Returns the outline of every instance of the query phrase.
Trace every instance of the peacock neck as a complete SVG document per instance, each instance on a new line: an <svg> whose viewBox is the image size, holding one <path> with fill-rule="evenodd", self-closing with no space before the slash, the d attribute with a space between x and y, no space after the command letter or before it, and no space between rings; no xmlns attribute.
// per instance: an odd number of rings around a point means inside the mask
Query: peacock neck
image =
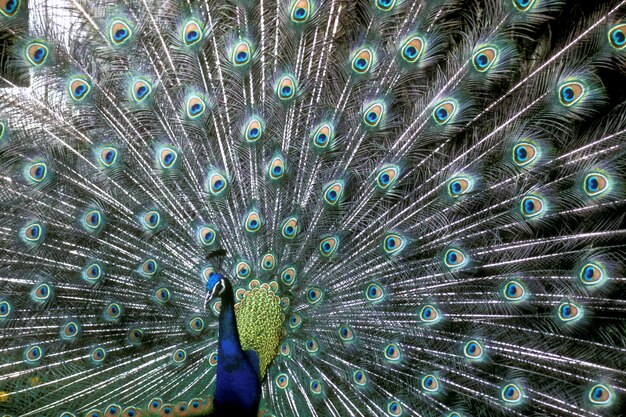
<svg viewBox="0 0 626 417"><path fill-rule="evenodd" d="M232 288L229 286L221 297L221 301L219 321L219 337L218 352L219 358L229 354L238 353L242 352L242 349L239 337L234 306L234 296Z"/></svg>

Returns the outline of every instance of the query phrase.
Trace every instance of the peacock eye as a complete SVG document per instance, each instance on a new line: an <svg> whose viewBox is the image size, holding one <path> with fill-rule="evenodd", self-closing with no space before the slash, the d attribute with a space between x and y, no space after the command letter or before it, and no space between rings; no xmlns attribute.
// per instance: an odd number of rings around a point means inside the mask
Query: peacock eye
<svg viewBox="0 0 626 417"><path fill-rule="evenodd" d="M289 379L287 375L283 373L281 373L276 377L275 381L277 386L281 389L285 389L288 387L289 383Z"/></svg>
<svg viewBox="0 0 626 417"><path fill-rule="evenodd" d="M457 104L451 100L447 100L442 102L436 106L433 112L433 117L436 123L441 125L445 125L455 114L457 109Z"/></svg>
<svg viewBox="0 0 626 417"><path fill-rule="evenodd" d="M610 29L608 33L609 43L610 41L611 46L619 50L626 48L626 24L622 23L615 26Z"/></svg>
<svg viewBox="0 0 626 417"><path fill-rule="evenodd" d="M63 326L61 330L61 335L62 339L66 340L70 340L74 339L78 335L80 327L77 322L71 321L70 321Z"/></svg>
<svg viewBox="0 0 626 417"><path fill-rule="evenodd" d="M68 89L70 96L74 101L79 102L85 99L89 94L91 89L91 85L85 80L81 78L71 78L68 84Z"/></svg>
<svg viewBox="0 0 626 417"><path fill-rule="evenodd" d="M168 169L173 167L177 160L178 154L173 148L169 147L165 147L160 150L158 160L161 167L165 169Z"/></svg>
<svg viewBox="0 0 626 417"><path fill-rule="evenodd" d="M400 350L399 348L396 344L392 343L386 346L384 350L384 354L386 359L392 361L398 361L400 358Z"/></svg>
<svg viewBox="0 0 626 417"><path fill-rule="evenodd" d="M531 195L523 198L520 205L522 215L527 218L532 218L541 215L545 211L544 202L540 197Z"/></svg>
<svg viewBox="0 0 626 417"><path fill-rule="evenodd" d="M247 142L252 143L258 141L261 137L263 133L263 126L261 121L256 118L252 118L248 123L246 127L245 136Z"/></svg>
<svg viewBox="0 0 626 417"><path fill-rule="evenodd" d="M115 45L122 45L131 38L133 32L129 24L121 20L118 19L113 21L110 27L109 35L111 42Z"/></svg>
<svg viewBox="0 0 626 417"><path fill-rule="evenodd" d="M163 400L160 398L155 398L149 402L149 404L148 408L150 413L157 414L157 416L160 410L160 409L163 404Z"/></svg>
<svg viewBox="0 0 626 417"><path fill-rule="evenodd" d="M217 235L217 233L215 229L211 227L205 226L199 229L198 235L200 243L205 246L209 246L215 243Z"/></svg>
<svg viewBox="0 0 626 417"><path fill-rule="evenodd" d="M204 100L200 97L196 95L192 95L187 99L186 104L186 112L187 116L191 119L195 119L199 117L203 114L206 109L206 104Z"/></svg>
<svg viewBox="0 0 626 417"><path fill-rule="evenodd" d="M90 356L93 363L96 364L101 363L105 360L106 356L106 351L105 349L101 347L96 347L98 348L93 349Z"/></svg>
<svg viewBox="0 0 626 417"><path fill-rule="evenodd" d="M108 320L116 320L121 316L122 310L120 305L116 303L110 303L105 309L105 318Z"/></svg>
<svg viewBox="0 0 626 417"><path fill-rule="evenodd" d="M90 229L96 229L100 226L102 217L99 211L97 210L92 210L88 212L87 212L84 217L84 224Z"/></svg>
<svg viewBox="0 0 626 417"><path fill-rule="evenodd" d="M382 102L374 102L367 107L363 113L363 120L368 127L374 127L378 126L384 114L385 108Z"/></svg>
<svg viewBox="0 0 626 417"><path fill-rule="evenodd" d="M258 232L261 228L262 224L262 220L260 214L255 210L251 210L246 216L244 220L244 228L247 232L252 233Z"/></svg>
<svg viewBox="0 0 626 417"><path fill-rule="evenodd" d="M146 275L150 276L154 275L157 271L158 270L158 266L157 262L153 259L147 259L141 266L141 272Z"/></svg>
<svg viewBox="0 0 626 417"><path fill-rule="evenodd" d="M184 25L182 33L182 38L185 45L191 46L197 43L202 40L203 34L200 23L194 20L190 20Z"/></svg>
<svg viewBox="0 0 626 417"><path fill-rule="evenodd" d="M236 274L239 279L246 279L250 277L252 271L251 267L248 262L242 261L241 261L237 263L236 268Z"/></svg>
<svg viewBox="0 0 626 417"><path fill-rule="evenodd" d="M160 223L161 218L159 213L155 210L151 210L144 214L143 218L143 222L146 227L151 230L152 230L158 227Z"/></svg>
<svg viewBox="0 0 626 417"><path fill-rule="evenodd" d="M600 405L606 405L610 403L613 398L613 394L611 390L607 386L603 384L595 384L589 391L589 399L593 404Z"/></svg>
<svg viewBox="0 0 626 417"><path fill-rule="evenodd" d="M439 390L439 382L438 378L434 375L432 374L428 374L423 377L421 381L422 388L428 392L435 392Z"/></svg>
<svg viewBox="0 0 626 417"><path fill-rule="evenodd" d="M341 199L343 195L344 185L343 181L335 181L325 185L324 189L323 194L324 203L329 206L337 206Z"/></svg>
<svg viewBox="0 0 626 417"><path fill-rule="evenodd" d="M392 186L396 180L399 175L400 171L399 167L395 165L385 165L379 171L376 178L377 184L380 189L385 190Z"/></svg>
<svg viewBox="0 0 626 417"><path fill-rule="evenodd" d="M562 303L558 306L558 318L564 322L568 322L577 320L582 317L582 309L578 306L571 302L567 301Z"/></svg>
<svg viewBox="0 0 626 417"><path fill-rule="evenodd" d="M286 171L285 160L281 155L275 155L268 165L268 174L271 180L280 180L284 175Z"/></svg>
<svg viewBox="0 0 626 417"><path fill-rule="evenodd" d="M521 167L529 164L535 160L538 154L537 148L533 145L529 143L525 142L517 143L513 148L513 160L516 165Z"/></svg>
<svg viewBox="0 0 626 417"><path fill-rule="evenodd" d="M15 15L19 10L21 1L19 0L2 0L4 1L0 1L0 13L5 16L7 17L11 17Z"/></svg>
<svg viewBox="0 0 626 417"><path fill-rule="evenodd" d="M242 66L248 63L250 60L251 53L249 44L245 41L242 40L237 44L233 50L231 61L236 66Z"/></svg>
<svg viewBox="0 0 626 417"><path fill-rule="evenodd" d="M208 185L209 183L209 191L212 195L216 197L224 194L227 188L228 183L226 179L222 174L218 173L213 173L209 175Z"/></svg>
<svg viewBox="0 0 626 417"><path fill-rule="evenodd" d="M269 253L264 255L261 261L261 268L266 271L270 271L274 269L275 265L275 256L271 253Z"/></svg>
<svg viewBox="0 0 626 417"><path fill-rule="evenodd" d="M309 0L297 0L293 2L291 9L291 13L290 13L292 21L296 23L302 23L307 21L310 15L311 11L311 5Z"/></svg>
<svg viewBox="0 0 626 417"><path fill-rule="evenodd" d="M519 386L515 384L507 384L502 388L501 393L501 397L505 402L510 403L517 403L521 402L522 398L522 392Z"/></svg>
<svg viewBox="0 0 626 417"><path fill-rule="evenodd" d="M366 385L367 381L367 379L366 375L364 371L359 369L359 370L354 371L353 376L353 380L357 385L362 386Z"/></svg>
<svg viewBox="0 0 626 417"><path fill-rule="evenodd" d="M38 223L33 223L23 228L23 236L27 241L32 242L36 242L42 239L44 230L42 225Z"/></svg>
<svg viewBox="0 0 626 417"><path fill-rule="evenodd" d="M25 351L24 356L27 363L36 363L40 361L43 357L43 351L41 347L37 346L32 346Z"/></svg>
<svg viewBox="0 0 626 417"><path fill-rule="evenodd" d="M289 321L289 325L293 330L297 329L301 326L302 322L302 317L297 313L293 313Z"/></svg>
<svg viewBox="0 0 626 417"><path fill-rule="evenodd" d="M34 298L35 302L36 301L42 302L47 300L51 297L52 293L52 289L51 289L50 285L46 284L47 283L44 283L37 285L33 290L32 294ZM0 314L1 316L1 311Z"/></svg>
<svg viewBox="0 0 626 417"><path fill-rule="evenodd" d="M584 85L579 82L569 82L560 86L558 92L558 96L560 101L562 105L568 107L573 105L583 98L585 91Z"/></svg>
<svg viewBox="0 0 626 417"><path fill-rule="evenodd" d="M128 340L131 344L136 345L142 342L144 335L143 329L135 328L129 331L128 336Z"/></svg>
<svg viewBox="0 0 626 417"><path fill-rule="evenodd" d="M379 285L375 283L370 283L367 287L365 291L365 295L367 300L371 302L376 303L382 301L384 297L384 293L383 288Z"/></svg>
<svg viewBox="0 0 626 417"><path fill-rule="evenodd" d="M313 379L310 383L310 391L315 395L321 394L322 390L322 386L319 380Z"/></svg>
<svg viewBox="0 0 626 417"><path fill-rule="evenodd" d="M4 300L0 302L0 319L2 319L6 318L10 315L12 310L11 305L8 301Z"/></svg>
<svg viewBox="0 0 626 417"><path fill-rule="evenodd" d="M173 352L172 356L172 360L176 363L181 363L185 361L187 357L187 352L183 349L178 349Z"/></svg>
<svg viewBox="0 0 626 417"><path fill-rule="evenodd" d="M403 411L401 406L398 402L394 400L395 401L390 401L387 406L387 410L390 415L395 417L396 416L401 416Z"/></svg>
<svg viewBox="0 0 626 417"><path fill-rule="evenodd" d="M602 268L598 265L594 263L588 263L582 267L579 276L582 283L586 285L595 285L600 283L604 278L604 272Z"/></svg>
<svg viewBox="0 0 626 417"><path fill-rule="evenodd" d="M340 337L343 342L349 342L354 340L354 334L352 330L349 326L345 325L341 325L338 330L339 334Z"/></svg>
<svg viewBox="0 0 626 417"><path fill-rule="evenodd" d="M29 63L35 66L40 66L44 64L49 53L49 50L47 46L39 42L31 42L26 48L26 58Z"/></svg>
<svg viewBox="0 0 626 417"><path fill-rule="evenodd" d="M391 10L394 7L396 0L374 0L376 1L376 5L380 10L387 11Z"/></svg>
<svg viewBox="0 0 626 417"><path fill-rule="evenodd" d="M493 65L498 54L498 52L496 48L489 46L480 49L474 53L472 61L475 69L480 72L485 72L490 69Z"/></svg>
<svg viewBox="0 0 626 417"><path fill-rule="evenodd" d="M293 267L287 267L280 274L282 282L290 287L294 282L296 278L297 274L297 270Z"/></svg>
<svg viewBox="0 0 626 417"><path fill-rule="evenodd" d="M209 362L211 366L216 366L218 362L218 352L216 351L212 353L211 354L209 357Z"/></svg>
<svg viewBox="0 0 626 417"><path fill-rule="evenodd" d="M401 54L403 59L409 63L413 63L417 61L421 56L423 52L425 43L421 37L417 36L413 36L404 42L401 48Z"/></svg>
<svg viewBox="0 0 626 417"><path fill-rule="evenodd" d="M457 197L466 193L470 190L471 185L471 181L467 178L462 177L458 177L450 180L448 184L448 191L449 195L453 197Z"/></svg>
<svg viewBox="0 0 626 417"><path fill-rule="evenodd" d="M518 281L513 280L505 284L503 291L504 296L507 300L512 301L519 301L523 300L526 296L526 290L524 286Z"/></svg>
<svg viewBox="0 0 626 417"><path fill-rule="evenodd" d="M118 155L118 151L115 148L111 147L106 147L101 150L100 155L100 161L105 167L109 167L113 165L114 164L116 160Z"/></svg>
<svg viewBox="0 0 626 417"><path fill-rule="evenodd" d="M40 162L39 163L35 163L31 165L28 171L29 178L36 183L40 183L46 178L47 174L47 164Z"/></svg>
<svg viewBox="0 0 626 417"><path fill-rule="evenodd" d="M313 338L309 339L305 342L305 349L310 353L317 353L319 349L319 346L317 341Z"/></svg>
<svg viewBox="0 0 626 417"><path fill-rule="evenodd" d="M135 101L140 102L146 99L150 95L152 91L152 87L150 83L146 80L142 79L137 79L133 84L131 89L132 93L132 96Z"/></svg>
<svg viewBox="0 0 626 417"><path fill-rule="evenodd" d="M290 356L291 350L291 346L288 342L284 342L281 346L280 351L283 356L288 357Z"/></svg>
<svg viewBox="0 0 626 417"><path fill-rule="evenodd" d="M352 61L352 70L359 74L364 74L370 69L372 61L373 54L369 48L364 48L356 52Z"/></svg>
<svg viewBox="0 0 626 417"><path fill-rule="evenodd" d="M83 271L83 278L88 281L88 282L93 283L97 282L102 276L103 273L102 268L98 263L92 263L87 266Z"/></svg>
<svg viewBox="0 0 626 417"><path fill-rule="evenodd" d="M193 410L199 410L201 406L202 402L201 400L196 398L197 399L194 399L190 400L189 404L189 408Z"/></svg>
<svg viewBox="0 0 626 417"><path fill-rule="evenodd" d="M524 12L528 10L533 6L536 1L537 0L511 0L513 1L513 5L520 11Z"/></svg>
<svg viewBox="0 0 626 417"><path fill-rule="evenodd" d="M328 148L332 140L334 132L333 128L330 124L326 123L318 127L312 137L312 141L313 147L319 151L324 150Z"/></svg>
<svg viewBox="0 0 626 417"><path fill-rule="evenodd" d="M297 218L293 217L285 220L281 229L282 236L287 239L292 239L296 237L298 230L298 225Z"/></svg>
<svg viewBox="0 0 626 417"><path fill-rule="evenodd" d="M480 359L483 357L484 351L482 344L476 340L471 340L465 344L463 352L466 357L470 359Z"/></svg>
<svg viewBox="0 0 626 417"><path fill-rule="evenodd" d="M420 320L426 323L431 323L437 321L439 318L439 314L437 310L434 306L430 305L425 305L420 311L419 318L420 316Z"/></svg>
<svg viewBox="0 0 626 417"><path fill-rule="evenodd" d="M296 90L296 83L293 77L287 75L282 77L279 81L276 87L276 93L280 100L286 101L291 99L295 96Z"/></svg>
<svg viewBox="0 0 626 417"><path fill-rule="evenodd" d="M322 290L318 287L311 287L307 289L307 299L310 304L315 304L322 300L324 294Z"/></svg>
<svg viewBox="0 0 626 417"><path fill-rule="evenodd" d="M607 191L609 186L609 179L604 175L596 172L588 174L585 178L584 183L584 189L586 193L590 196L597 196Z"/></svg>
<svg viewBox="0 0 626 417"><path fill-rule="evenodd" d="M320 242L319 247L320 254L324 257L331 257L336 251L338 247L339 241L338 237L334 236L330 236L325 238Z"/></svg>
<svg viewBox="0 0 626 417"><path fill-rule="evenodd" d="M444 255L444 261L445 265L449 268L457 268L465 265L468 259L462 251L458 249L448 249Z"/></svg>
<svg viewBox="0 0 626 417"><path fill-rule="evenodd" d="M168 288L163 287L158 289L157 289L154 294L155 299L160 303L165 304L163 303L167 303L170 299L171 297L171 293Z"/></svg>

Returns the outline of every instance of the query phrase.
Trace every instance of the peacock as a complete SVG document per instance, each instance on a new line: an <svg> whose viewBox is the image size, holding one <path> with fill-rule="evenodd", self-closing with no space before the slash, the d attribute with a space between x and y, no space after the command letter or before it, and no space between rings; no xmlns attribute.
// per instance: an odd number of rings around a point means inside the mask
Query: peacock
<svg viewBox="0 0 626 417"><path fill-rule="evenodd" d="M70 417L225 416L237 417L344 416L492 417L503 416L626 416L626 0L0 0L0 417Z"/></svg>

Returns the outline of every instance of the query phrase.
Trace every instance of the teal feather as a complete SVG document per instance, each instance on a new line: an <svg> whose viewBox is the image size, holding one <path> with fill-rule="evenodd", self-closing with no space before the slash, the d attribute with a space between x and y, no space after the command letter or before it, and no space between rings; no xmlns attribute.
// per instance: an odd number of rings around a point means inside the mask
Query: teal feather
<svg viewBox="0 0 626 417"><path fill-rule="evenodd" d="M353 0L64 1L0 0L0 416L206 416L225 403L220 396L220 342L237 346L237 355L251 365L244 382L261 389L259 416L623 416L626 393L625 261L626 257L626 2L619 0ZM232 284L232 305L205 296L213 272L224 274ZM219 319L232 333L219 336Z"/></svg>

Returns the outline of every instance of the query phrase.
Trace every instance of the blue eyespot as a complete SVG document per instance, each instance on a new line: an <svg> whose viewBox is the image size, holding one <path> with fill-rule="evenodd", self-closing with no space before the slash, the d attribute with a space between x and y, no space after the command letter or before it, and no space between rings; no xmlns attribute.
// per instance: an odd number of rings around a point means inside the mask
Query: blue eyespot
<svg viewBox="0 0 626 417"><path fill-rule="evenodd" d="M121 20L116 20L111 24L110 31L110 38L114 45L120 45L126 42L130 38L132 34L132 30L129 25L125 22Z"/></svg>
<svg viewBox="0 0 626 417"><path fill-rule="evenodd" d="M571 81L561 85L558 91L558 96L560 101L563 106L568 107L573 105L582 99L585 93L585 88L583 84L575 81Z"/></svg>
<svg viewBox="0 0 626 417"><path fill-rule="evenodd" d="M513 0L513 5L520 11L524 12L528 10L532 7L536 0Z"/></svg>
<svg viewBox="0 0 626 417"><path fill-rule="evenodd" d="M385 109L382 103L376 102L367 107L368 108L364 111L363 118L365 124L371 127L375 127L378 126L383 116Z"/></svg>
<svg viewBox="0 0 626 417"><path fill-rule="evenodd" d="M392 9L394 5L396 0L376 0L376 5L380 10L387 11Z"/></svg>
<svg viewBox="0 0 626 417"><path fill-rule="evenodd" d="M189 20L185 25L182 32L184 45L191 46L197 43L201 40L203 35L200 23L194 20Z"/></svg>
<svg viewBox="0 0 626 417"><path fill-rule="evenodd" d="M437 124L443 125L447 123L452 117L455 113L457 109L457 105L454 101L450 100L446 100L438 105L433 112L433 116Z"/></svg>
<svg viewBox="0 0 626 417"><path fill-rule="evenodd" d="M6 17L10 17L14 16L17 12L19 8L20 4L20 0L5 0L4 2L0 2L0 13Z"/></svg>
<svg viewBox="0 0 626 417"><path fill-rule="evenodd" d="M608 33L609 41L611 46L619 50L626 48L626 24L622 23L611 28Z"/></svg>
<svg viewBox="0 0 626 417"><path fill-rule="evenodd" d="M293 22L297 23L301 23L305 22L308 18L311 11L310 9L311 7L309 0L296 0L293 4L291 8L291 18Z"/></svg>

